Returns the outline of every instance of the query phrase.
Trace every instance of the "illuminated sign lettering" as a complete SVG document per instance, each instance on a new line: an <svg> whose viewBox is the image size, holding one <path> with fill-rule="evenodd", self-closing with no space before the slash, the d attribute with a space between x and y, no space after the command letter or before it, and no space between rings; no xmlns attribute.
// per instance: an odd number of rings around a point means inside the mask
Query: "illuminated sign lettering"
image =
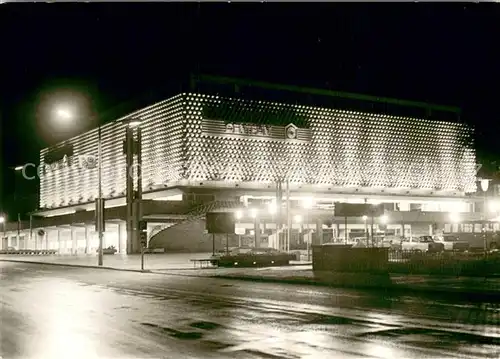
<svg viewBox="0 0 500 359"><path fill-rule="evenodd" d="M263 136L270 137L270 126L265 125L251 124L239 124L227 123L225 129L227 130L224 132L231 134L239 134L246 135Z"/></svg>

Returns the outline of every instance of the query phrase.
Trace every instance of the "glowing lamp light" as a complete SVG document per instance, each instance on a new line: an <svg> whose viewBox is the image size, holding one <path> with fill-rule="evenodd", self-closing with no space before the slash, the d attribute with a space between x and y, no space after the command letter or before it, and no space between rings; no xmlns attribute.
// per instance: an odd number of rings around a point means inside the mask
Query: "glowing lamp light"
<svg viewBox="0 0 500 359"><path fill-rule="evenodd" d="M365 215L362 216L363 221L367 221L368 217Z"/></svg>
<svg viewBox="0 0 500 359"><path fill-rule="evenodd" d="M4 216L0 216L0 223L4 223L5 221L5 217Z"/></svg>
<svg viewBox="0 0 500 359"><path fill-rule="evenodd" d="M270 214L275 214L277 210L277 207L275 203L270 203L268 206L268 210Z"/></svg>
<svg viewBox="0 0 500 359"><path fill-rule="evenodd" d="M129 127L134 128L140 126L141 122L141 120L137 119L132 119L128 121L128 125Z"/></svg>
<svg viewBox="0 0 500 359"><path fill-rule="evenodd" d="M73 117L71 112L69 110L62 108L58 108L56 111L56 115L60 118L66 120L68 120L72 118Z"/></svg>
<svg viewBox="0 0 500 359"><path fill-rule="evenodd" d="M488 204L488 208L490 212L498 212L500 209L500 201L490 201Z"/></svg>
<svg viewBox="0 0 500 359"><path fill-rule="evenodd" d="M17 166L14 168L15 171L19 171L23 170L24 166Z"/></svg>
<svg viewBox="0 0 500 359"><path fill-rule="evenodd" d="M449 214L449 218L452 223L459 223L460 221L460 217L458 213L455 213L453 212Z"/></svg>
<svg viewBox="0 0 500 359"><path fill-rule="evenodd" d="M314 203L314 199L309 197L302 201L302 205L304 209L311 209L313 207Z"/></svg>
<svg viewBox="0 0 500 359"><path fill-rule="evenodd" d="M481 179L480 181L480 185L483 192L486 192L488 190L489 186L489 184L490 180L488 179Z"/></svg>
<svg viewBox="0 0 500 359"><path fill-rule="evenodd" d="M302 216L300 215L295 215L294 217L294 221L297 223L301 223L302 221Z"/></svg>
<svg viewBox="0 0 500 359"><path fill-rule="evenodd" d="M258 213L258 210L254 208L250 210L250 213L252 218L256 218Z"/></svg>
<svg viewBox="0 0 500 359"><path fill-rule="evenodd" d="M380 218L381 223L383 224L387 224L389 219L387 215L382 215Z"/></svg>
<svg viewBox="0 0 500 359"><path fill-rule="evenodd" d="M238 210L239 211L236 211L235 215L236 219L240 220L243 216L243 215L242 211Z"/></svg>

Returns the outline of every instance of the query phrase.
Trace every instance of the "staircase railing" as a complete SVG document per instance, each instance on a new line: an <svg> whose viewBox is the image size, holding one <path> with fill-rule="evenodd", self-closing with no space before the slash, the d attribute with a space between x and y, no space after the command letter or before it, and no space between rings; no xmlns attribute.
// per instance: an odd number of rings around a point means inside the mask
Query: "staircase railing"
<svg viewBox="0 0 500 359"><path fill-rule="evenodd" d="M155 235L163 230L167 228L169 228L174 224L170 224L162 223L152 228L149 235L148 241Z"/></svg>
<svg viewBox="0 0 500 359"><path fill-rule="evenodd" d="M238 208L242 203L235 201L220 201L215 200L217 201L213 201L199 205L187 213L187 218L165 228L160 229L153 234L153 230L149 238L150 241L154 236L158 234L164 230L170 228L183 224L195 221L203 218L209 212L216 209L221 208ZM162 225L155 227L156 228Z"/></svg>

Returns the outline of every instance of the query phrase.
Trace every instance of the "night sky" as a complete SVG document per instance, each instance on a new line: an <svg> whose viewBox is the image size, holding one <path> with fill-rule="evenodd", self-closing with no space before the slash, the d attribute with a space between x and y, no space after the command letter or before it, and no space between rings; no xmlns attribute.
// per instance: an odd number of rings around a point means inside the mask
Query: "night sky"
<svg viewBox="0 0 500 359"><path fill-rule="evenodd" d="M462 119L475 126L479 158L494 162L500 151L497 143L500 126L496 107L499 101L500 67L500 6L495 4L273 4L267 3L245 4L231 3L111 4L4 4L0 6L0 105L3 196L0 200L0 210L11 210L14 185L26 193L37 190L33 183L18 184L10 167L30 161L37 162L39 149L135 109L177 93L192 72L234 77L429 102L460 107L463 111ZM67 96L68 92L77 103L81 117L71 128L52 123L49 110L56 94Z"/></svg>

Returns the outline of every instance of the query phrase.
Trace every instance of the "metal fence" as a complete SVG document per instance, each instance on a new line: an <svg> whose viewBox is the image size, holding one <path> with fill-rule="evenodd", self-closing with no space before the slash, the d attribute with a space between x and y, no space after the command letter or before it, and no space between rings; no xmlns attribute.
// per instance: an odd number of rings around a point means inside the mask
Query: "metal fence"
<svg viewBox="0 0 500 359"><path fill-rule="evenodd" d="M10 250L0 250L0 255L6 254L13 255L54 255L58 253L58 250L27 250L29 249L23 250L17 250L14 249Z"/></svg>
<svg viewBox="0 0 500 359"><path fill-rule="evenodd" d="M390 250L388 254L389 268L391 273L416 274L470 276L493 276L500 275L500 255L497 253L472 253L450 252L432 253L396 250Z"/></svg>

